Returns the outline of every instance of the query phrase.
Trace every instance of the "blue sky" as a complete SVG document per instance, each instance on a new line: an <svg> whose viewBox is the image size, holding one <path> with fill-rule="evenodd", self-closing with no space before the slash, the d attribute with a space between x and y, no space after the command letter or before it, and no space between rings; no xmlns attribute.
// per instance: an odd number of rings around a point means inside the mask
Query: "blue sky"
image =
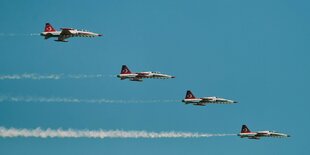
<svg viewBox="0 0 310 155"><path fill-rule="evenodd" d="M113 78L43 80L0 80L0 94L15 96L69 97L93 99L97 98L150 100L155 99L183 99L186 89L191 89L196 96L218 96L239 101L237 105L210 105L203 107L184 105L180 102L164 103L94 104L83 103L77 104L55 103L16 103L4 102L0 103L0 126L20 128L67 128L96 130L101 129L145 130L150 131L177 131L219 133L238 133L242 124L247 124L251 130L276 130L293 135L287 139L263 139L259 141L248 140L237 137L214 137L201 139L74 139L0 138L0 154L14 155L21 154L74 155L92 154L112 154L116 155L133 154L249 154L306 154L310 151L307 133L310 129L307 97L309 93L309 44L310 24L309 1L278 0L270 1L223 0L217 1L190 0L170 1L161 0L155 1L144 1L140 0L128 1L119 0L111 1L34 1L18 1L1 0L0 5L0 46L1 50L0 63L0 74L20 74L27 73L50 74L54 73L73 74L99 74L110 75L119 73L121 65L127 64L132 71L144 71L153 70L175 75L176 79L166 80L146 80L142 83L123 81ZM71 38L68 43L59 43L52 40L45 40L39 36L30 36L31 33L41 33L46 22L50 22L55 28L66 27L85 29L105 34L100 38Z"/></svg>

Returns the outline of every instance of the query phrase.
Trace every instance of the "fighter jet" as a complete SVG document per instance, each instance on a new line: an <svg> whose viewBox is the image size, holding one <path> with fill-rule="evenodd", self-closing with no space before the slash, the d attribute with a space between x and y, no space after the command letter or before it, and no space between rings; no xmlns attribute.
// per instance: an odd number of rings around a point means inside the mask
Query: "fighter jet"
<svg viewBox="0 0 310 155"><path fill-rule="evenodd" d="M149 78L160 79L164 79L175 78L175 77L170 75L159 73L161 72L150 72L152 71L146 72L142 72L132 73L126 65L122 65L121 72L117 77L121 79L122 80L129 79L131 81L135 81L142 82L144 78Z"/></svg>
<svg viewBox="0 0 310 155"><path fill-rule="evenodd" d="M240 133L237 135L241 137L239 138L243 138L254 139L258 140L262 137L268 137L283 138L290 137L290 135L286 134L273 131L263 131L251 132L246 125L242 125L241 133Z"/></svg>
<svg viewBox="0 0 310 155"><path fill-rule="evenodd" d="M42 34L40 35L45 37L45 39L48 39L52 37L57 37L57 40L54 41L63 42L69 42L65 39L72 37L90 37L101 36L103 35L91 32L84 30L79 30L71 28L61 28L61 31L56 31L52 26L50 23L46 23L45 27L44 32L40 33Z"/></svg>
<svg viewBox="0 0 310 155"><path fill-rule="evenodd" d="M187 90L186 96L184 97L186 98L181 101L184 102L186 104L191 104L199 106L205 106L207 104L225 104L238 103L235 101L226 99L217 97L208 97L196 98L190 90Z"/></svg>

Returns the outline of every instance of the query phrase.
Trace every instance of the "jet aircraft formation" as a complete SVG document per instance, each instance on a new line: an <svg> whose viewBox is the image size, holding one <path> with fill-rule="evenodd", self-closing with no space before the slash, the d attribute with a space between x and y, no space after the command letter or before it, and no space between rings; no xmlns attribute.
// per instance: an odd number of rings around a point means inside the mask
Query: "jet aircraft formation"
<svg viewBox="0 0 310 155"><path fill-rule="evenodd" d="M71 28L61 28L61 31L55 30L50 23L46 23L44 31L40 34L46 39L53 37L58 38L54 41L61 42L69 42L65 39L72 37L96 37L103 36L100 34L83 30L79 30ZM160 73L160 72L147 71L139 72L131 72L126 65L122 65L121 72L116 76L122 80L128 79L129 81L143 82L143 79L172 79L176 77L174 76ZM187 90L185 98L181 101L187 104L192 104L198 106L204 106L208 104L227 104L238 103L235 101L223 98L217 97L211 96L213 97L206 97L196 98L193 93L189 90ZM242 125L241 132L237 135L242 138L255 139L259 139L262 137L290 137L290 135L273 131L263 131L251 132L246 125Z"/></svg>

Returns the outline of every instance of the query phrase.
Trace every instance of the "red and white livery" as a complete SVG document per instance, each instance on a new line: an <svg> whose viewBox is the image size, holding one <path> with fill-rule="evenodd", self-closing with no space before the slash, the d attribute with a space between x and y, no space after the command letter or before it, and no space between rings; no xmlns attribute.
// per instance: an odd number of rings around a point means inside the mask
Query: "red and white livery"
<svg viewBox="0 0 310 155"><path fill-rule="evenodd" d="M217 97L208 97L196 98L193 93L189 90L187 90L186 94L185 99L181 100L186 104L191 104L201 106L205 106L207 104L225 104L238 103L235 101L226 99Z"/></svg>
<svg viewBox="0 0 310 155"><path fill-rule="evenodd" d="M247 126L246 125L242 125L242 127L241 132L237 135L241 138L255 139L258 140L262 137L268 137L283 138L290 137L290 135L286 134L273 131L263 131L251 132Z"/></svg>
<svg viewBox="0 0 310 155"><path fill-rule="evenodd" d="M54 29L50 23L46 23L45 27L44 32L40 33L42 34L40 35L45 37L45 39L48 39L52 37L56 37L58 42L69 42L65 39L67 39L71 37L92 37L101 36L103 35L99 34L83 30L79 30L71 28L61 28L61 31L58 31Z"/></svg>
<svg viewBox="0 0 310 155"><path fill-rule="evenodd" d="M131 81L135 81L142 82L144 78L162 79L166 79L175 78L175 77L170 75L159 73L161 72L150 72L152 71L146 72L139 72L135 73L131 72L127 66L122 64L121 73L116 76L122 80L129 79Z"/></svg>

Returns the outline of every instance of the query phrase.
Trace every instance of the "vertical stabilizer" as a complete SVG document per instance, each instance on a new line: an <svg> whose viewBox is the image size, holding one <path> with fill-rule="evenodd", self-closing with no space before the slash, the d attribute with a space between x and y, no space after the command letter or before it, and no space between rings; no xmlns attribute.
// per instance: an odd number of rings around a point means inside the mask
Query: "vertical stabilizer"
<svg viewBox="0 0 310 155"><path fill-rule="evenodd" d="M52 26L50 23L46 23L45 27L44 32L55 32L56 31Z"/></svg>
<svg viewBox="0 0 310 155"><path fill-rule="evenodd" d="M131 74L131 72L127 66L126 65L122 65L121 74Z"/></svg>
<svg viewBox="0 0 310 155"><path fill-rule="evenodd" d="M246 125L242 125L241 133L250 133L251 132L247 126Z"/></svg>
<svg viewBox="0 0 310 155"><path fill-rule="evenodd" d="M185 99L195 99L195 97L191 91L189 90L188 89L185 97Z"/></svg>

